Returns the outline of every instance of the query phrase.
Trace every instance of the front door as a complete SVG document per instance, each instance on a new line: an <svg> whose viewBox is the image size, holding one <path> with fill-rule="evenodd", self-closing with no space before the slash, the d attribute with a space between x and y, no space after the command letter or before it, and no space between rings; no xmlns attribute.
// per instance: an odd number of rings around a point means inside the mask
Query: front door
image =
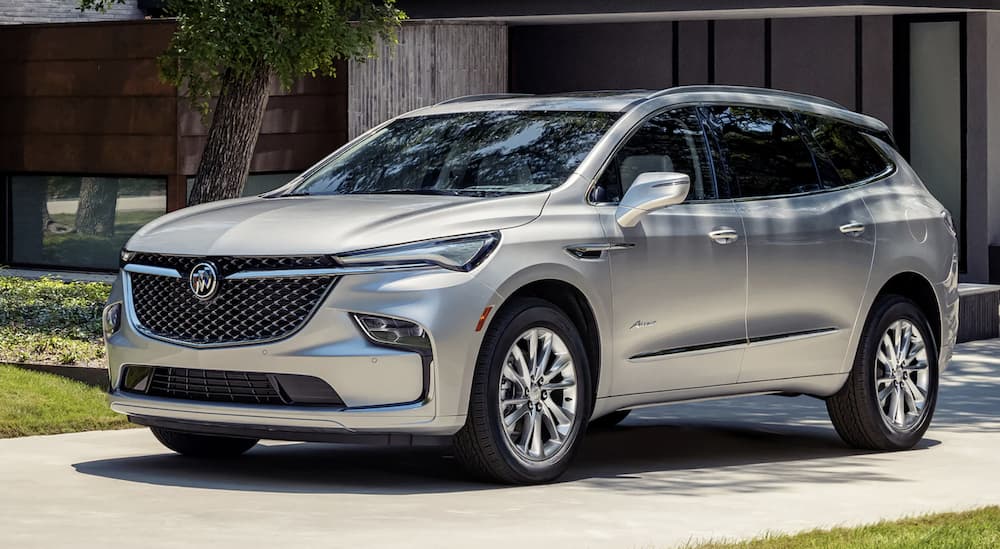
<svg viewBox="0 0 1000 549"><path fill-rule="evenodd" d="M682 109L659 114L649 120L625 143L600 178L597 193L606 203L598 207L609 242L623 246L610 252L612 282L614 366L612 395L626 395L735 383L746 344L745 314L746 292L746 245L741 220L729 193L716 185L702 127L695 109ZM690 175L691 189L686 202L647 214L634 228L622 228L615 222L615 203L638 175L647 172L678 172Z"/></svg>

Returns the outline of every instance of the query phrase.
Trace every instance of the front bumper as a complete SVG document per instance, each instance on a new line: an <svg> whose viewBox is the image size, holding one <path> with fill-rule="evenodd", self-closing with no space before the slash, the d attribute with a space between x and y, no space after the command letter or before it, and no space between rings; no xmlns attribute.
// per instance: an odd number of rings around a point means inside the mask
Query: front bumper
<svg viewBox="0 0 1000 549"><path fill-rule="evenodd" d="M180 345L148 337L137 330L133 310L127 305L121 329L107 340L112 409L145 424L187 425L190 431L237 435L241 432L273 433L272 438L299 440L327 439L332 435L395 434L446 436L455 433L464 424L471 378L482 335L474 329L485 307L499 305L499 294L477 281L473 274L432 269L404 272L342 275L308 322L289 338L263 344L202 348ZM127 365L156 366L314 376L328 383L339 394L345 405L337 408L204 402L150 396L122 390L122 371ZM429 362L414 352L374 345L364 336L350 316L353 311L412 320L425 328L432 342L432 356ZM128 303L121 274L112 292L111 300Z"/></svg>

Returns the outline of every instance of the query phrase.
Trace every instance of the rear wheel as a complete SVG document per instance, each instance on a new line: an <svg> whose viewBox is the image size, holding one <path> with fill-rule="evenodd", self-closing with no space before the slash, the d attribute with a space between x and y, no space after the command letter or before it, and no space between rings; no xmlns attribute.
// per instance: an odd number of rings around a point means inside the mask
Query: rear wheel
<svg viewBox="0 0 1000 549"><path fill-rule="evenodd" d="M832 422L841 438L850 445L858 448L880 450L910 449L918 443L929 426L936 403L938 387L937 347L925 315L911 300L900 296L890 295L878 299L866 324L852 370L845 386L835 395L826 400Z"/></svg>
<svg viewBox="0 0 1000 549"><path fill-rule="evenodd" d="M614 427L627 418L631 411L632 410L619 410L600 417L591 421L589 425L590 429L609 429Z"/></svg>
<svg viewBox="0 0 1000 549"><path fill-rule="evenodd" d="M258 443L257 439L236 438L188 433L159 428L151 427L152 434L167 448L185 456L200 458L232 458L243 454Z"/></svg>
<svg viewBox="0 0 1000 549"><path fill-rule="evenodd" d="M536 299L519 299L505 307L494 320L484 340L476 366L466 424L455 437L456 456L473 473L491 480L515 484L526 484L552 481L564 472L578 449L586 422L590 416L591 396L587 359L581 339L575 327L565 314L547 301Z"/></svg>

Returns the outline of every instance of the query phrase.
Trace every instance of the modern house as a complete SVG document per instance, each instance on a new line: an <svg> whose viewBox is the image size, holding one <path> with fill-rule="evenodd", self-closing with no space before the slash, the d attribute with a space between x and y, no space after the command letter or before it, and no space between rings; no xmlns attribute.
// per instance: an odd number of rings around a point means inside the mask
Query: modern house
<svg viewBox="0 0 1000 549"><path fill-rule="evenodd" d="M888 122L900 147L937 197L951 210L961 233L963 281L1000 283L1000 0L821 1L803 0L553 0L470 2L451 0L397 0L411 18L401 31L399 48L367 63L346 63L335 78L303 79L287 92L274 86L246 192L253 193L277 186L353 136L393 115L458 95L499 92L548 93L597 89L661 88L692 84L732 84L771 87L820 95ZM142 19L144 14L157 15L157 1L132 2L107 15L117 20L81 21L92 16L72 11L76 0L0 0L0 24L0 47L0 264L85 269L114 269L118 247L143 221L185 205L188 181L195 174L206 130L176 90L158 81L154 59L167 45L174 23L169 19ZM109 196L115 200L115 216L103 220L88 204Z"/></svg>

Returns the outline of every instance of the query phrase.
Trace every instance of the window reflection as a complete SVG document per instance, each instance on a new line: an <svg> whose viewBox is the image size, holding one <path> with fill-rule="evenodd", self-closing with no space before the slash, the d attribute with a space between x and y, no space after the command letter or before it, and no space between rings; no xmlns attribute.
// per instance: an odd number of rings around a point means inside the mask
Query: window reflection
<svg viewBox="0 0 1000 549"><path fill-rule="evenodd" d="M38 265L72 268L115 269L118 265L119 251L130 236L145 224L166 212L165 179L68 176L31 176L11 177L11 197L12 213L10 224L12 261L17 264Z"/></svg>

